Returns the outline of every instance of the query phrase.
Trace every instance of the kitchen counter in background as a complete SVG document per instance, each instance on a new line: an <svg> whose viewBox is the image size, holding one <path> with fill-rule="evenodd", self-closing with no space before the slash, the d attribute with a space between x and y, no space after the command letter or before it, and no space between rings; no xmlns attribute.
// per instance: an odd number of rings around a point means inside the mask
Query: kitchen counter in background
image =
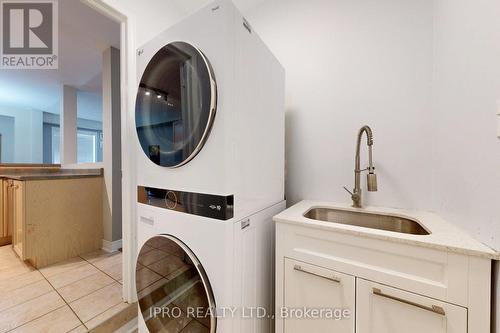
<svg viewBox="0 0 500 333"><path fill-rule="evenodd" d="M0 167L0 178L4 178L18 180L41 180L64 179L84 178L91 177L99 177L103 175L103 169L45 169L21 170L17 169L13 170L4 170Z"/></svg>
<svg viewBox="0 0 500 333"><path fill-rule="evenodd" d="M14 250L21 259L29 261L34 267L39 268L73 257L99 249L102 245L103 229L103 169L61 169L57 166L40 166L18 167L1 165L0 172L0 245L12 244Z"/></svg>

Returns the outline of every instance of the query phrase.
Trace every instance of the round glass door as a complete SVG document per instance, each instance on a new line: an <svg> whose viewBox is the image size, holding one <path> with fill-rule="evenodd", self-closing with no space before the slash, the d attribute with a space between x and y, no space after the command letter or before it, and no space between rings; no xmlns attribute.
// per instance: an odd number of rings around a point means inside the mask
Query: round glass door
<svg viewBox="0 0 500 333"><path fill-rule="evenodd" d="M136 274L136 283L139 307L149 332L168 332L172 333L183 332L212 333L216 332L216 317L214 296L206 274L200 262L187 246L174 237L167 235L161 235L152 238L145 243L139 252Z"/></svg>
<svg viewBox="0 0 500 333"><path fill-rule="evenodd" d="M159 165L166 167L179 167L190 161L202 148L209 135L215 115L217 94L215 79L210 63L200 50L186 42L173 42L160 49L152 58L145 70L139 85L136 101L136 128L141 147L150 160Z"/></svg>

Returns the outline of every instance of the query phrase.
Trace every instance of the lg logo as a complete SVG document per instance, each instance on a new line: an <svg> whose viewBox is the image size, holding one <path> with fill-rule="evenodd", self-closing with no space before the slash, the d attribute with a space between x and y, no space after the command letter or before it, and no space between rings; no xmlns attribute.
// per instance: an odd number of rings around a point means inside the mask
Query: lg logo
<svg viewBox="0 0 500 333"><path fill-rule="evenodd" d="M27 1L1 0L2 20L2 67L11 68L57 68L57 61L54 67L54 62L57 58L57 4L56 0L37 0Z"/></svg>

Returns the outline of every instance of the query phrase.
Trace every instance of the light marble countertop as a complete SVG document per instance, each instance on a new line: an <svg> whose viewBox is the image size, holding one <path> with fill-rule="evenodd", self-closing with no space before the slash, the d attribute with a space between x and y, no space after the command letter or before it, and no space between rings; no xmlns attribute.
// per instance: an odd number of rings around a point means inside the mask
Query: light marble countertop
<svg viewBox="0 0 500 333"><path fill-rule="evenodd" d="M435 213L380 207L372 207L354 208L347 204L306 200L298 203L282 212L274 217L274 222L293 224L336 232L356 235L362 237L372 238L430 248L467 255L481 257L496 260L500 260L500 254L487 246L476 240L467 233L446 221ZM304 217L304 214L312 208L319 207L333 208L350 211L368 213L386 214L415 220L431 233L428 235L417 235L374 229L323 221L314 220Z"/></svg>

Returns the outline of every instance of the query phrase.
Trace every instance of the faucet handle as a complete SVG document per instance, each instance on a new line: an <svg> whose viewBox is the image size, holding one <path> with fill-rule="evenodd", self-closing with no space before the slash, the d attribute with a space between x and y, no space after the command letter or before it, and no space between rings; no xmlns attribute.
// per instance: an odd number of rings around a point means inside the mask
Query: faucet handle
<svg viewBox="0 0 500 333"><path fill-rule="evenodd" d="M343 187L345 190L346 191L352 196L355 195L345 186Z"/></svg>

